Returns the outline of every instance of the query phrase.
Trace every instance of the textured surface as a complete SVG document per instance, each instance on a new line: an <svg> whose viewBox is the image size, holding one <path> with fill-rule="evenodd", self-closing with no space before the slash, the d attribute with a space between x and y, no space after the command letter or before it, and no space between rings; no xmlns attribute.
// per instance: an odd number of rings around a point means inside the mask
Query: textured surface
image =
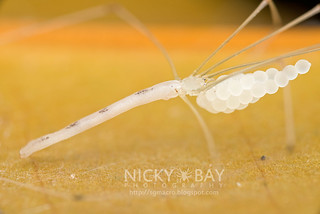
<svg viewBox="0 0 320 214"><path fill-rule="evenodd" d="M161 169L180 168L186 170L215 168L217 163L209 160L207 147L199 126L190 110L181 100L160 101L130 111L80 135L42 151L23 161L18 156L19 150L27 141L58 129L135 91L172 78L164 58L143 38L130 29L114 26L80 26L30 39L1 47L0 58L0 213L85 213L89 211L99 213L151 213L190 213L194 212L217 213L318 213L320 209L320 153L319 104L320 57L319 53L302 56L313 63L310 72L290 83L292 90L297 137L296 149L289 155L285 149L284 117L282 100L283 88L276 95L269 95L242 111L228 115L224 114L213 115L201 110L214 136L224 170L218 196L134 196L129 193L136 188L124 186L124 169ZM153 31L169 50L182 77L186 76L230 33L230 29L198 29L153 27ZM319 42L319 29L298 29L281 37L269 46L267 56L262 49L256 49L234 60L234 64L256 59L259 54L264 57ZM241 35L243 39L232 42L220 57L224 56L268 31L260 29L251 29ZM288 59L287 64L293 64L298 58ZM147 189L164 190L157 186ZM166 183L170 187L174 181ZM193 188L186 186L185 190Z"/></svg>

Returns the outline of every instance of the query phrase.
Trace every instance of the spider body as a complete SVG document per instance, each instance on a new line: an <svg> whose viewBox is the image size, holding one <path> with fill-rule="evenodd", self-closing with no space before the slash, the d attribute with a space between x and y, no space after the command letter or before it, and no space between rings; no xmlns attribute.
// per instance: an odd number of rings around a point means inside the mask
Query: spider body
<svg viewBox="0 0 320 214"><path fill-rule="evenodd" d="M58 18L56 20L49 22L50 26L43 28L44 24L40 24L22 29L12 33L9 32L3 40L5 42L12 41L11 37L18 40L20 35L32 35L36 33L55 29L77 23L81 21L99 17L108 13L113 13L130 24L147 37L158 47L167 60L172 70L175 79L157 84L149 88L143 89L73 123L58 131L33 140L20 150L21 157L25 158L35 152L71 137L93 127L133 108L158 100L167 100L179 96L191 109L197 118L201 126L207 141L210 155L213 156L213 139L207 126L204 120L196 109L188 99L187 96L197 96L197 104L208 111L213 113L217 113L221 112L228 113L246 108L249 103L253 103L257 101L266 94L273 94L277 92L279 87L285 87L289 81L294 79L300 74L308 73L311 64L305 60L299 60L296 64L287 66L281 71L271 68L266 71L259 71L249 74L245 74L261 67L278 61L286 58L320 50L319 44L305 48L258 62L253 62L228 68L223 70L219 70L212 74L209 73L220 65L247 50L283 32L320 12L320 4L314 8L259 40L227 57L216 63L204 71L200 72L204 65L256 16L262 9L269 5L274 22L279 22L280 17L276 8L272 0L262 0L258 6L240 26L206 59L201 64L191 75L181 80L171 59L165 49L155 37L146 29L142 23L129 12L122 7L115 5L110 5L97 7ZM234 69L239 69L226 75L225 72ZM291 137L295 132L291 130Z"/></svg>

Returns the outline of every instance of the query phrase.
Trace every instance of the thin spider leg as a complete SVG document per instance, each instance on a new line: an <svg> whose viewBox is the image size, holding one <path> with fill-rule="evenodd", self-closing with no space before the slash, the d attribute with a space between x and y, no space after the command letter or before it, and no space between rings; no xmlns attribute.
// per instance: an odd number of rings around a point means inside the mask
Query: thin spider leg
<svg viewBox="0 0 320 214"><path fill-rule="evenodd" d="M237 71L234 72L227 76L223 77L217 81L213 80L208 81L208 83L204 90L208 90L218 84L234 76L260 67L286 58L296 56L313 52L320 51L320 44L316 44L316 45L309 46L295 51L290 52L286 54L285 54L265 60L261 62L241 70Z"/></svg>
<svg viewBox="0 0 320 214"><path fill-rule="evenodd" d="M269 6L271 14L272 21L274 26L280 26L282 22L282 19L278 10L276 6L272 0L269 0Z"/></svg>
<svg viewBox="0 0 320 214"><path fill-rule="evenodd" d="M220 50L234 37L256 16L259 12L267 6L270 1L266 0L262 0L262 1L259 5L249 16L231 35L212 53L202 62L200 66L196 69L195 70L192 75L196 75L211 58Z"/></svg>
<svg viewBox="0 0 320 214"><path fill-rule="evenodd" d="M280 14L276 6L272 0L269 0L268 3L269 3L269 7L271 14L272 22L275 27L281 25L282 21ZM208 75L202 76L205 78L212 78L218 75L227 71L235 69L252 65L256 64L262 61L258 61L256 62L248 63L235 66L231 67L221 70L218 71L210 75ZM268 45L267 43L266 45Z"/></svg>
<svg viewBox="0 0 320 214"><path fill-rule="evenodd" d="M115 4L114 4L112 5L111 6L112 10L115 14L128 23L136 29L141 33L145 35L162 53L168 62L170 66L173 73L174 77L176 80L180 80L180 78L177 73L175 66L171 58L166 50L163 46L158 40L147 28L144 24L140 21L131 13L123 7L119 5Z"/></svg>
<svg viewBox="0 0 320 214"><path fill-rule="evenodd" d="M284 89L283 92L283 102L284 106L285 122L286 145L286 147L289 152L293 151L294 147L296 143L296 135L294 127L293 102L292 104L291 88L289 83ZM271 12L272 20L274 26L280 26L282 22L281 17L277 9L277 8L272 1L270 2L269 3L269 7ZM280 63L283 68L285 64L283 59L278 63Z"/></svg>
<svg viewBox="0 0 320 214"><path fill-rule="evenodd" d="M268 33L272 33L275 30L281 27L282 23L282 19L278 10L276 6L273 1L270 0L269 5L270 12L271 16L272 24L272 30ZM255 53L252 53L256 56L257 54L258 56L263 54L261 53L265 53L267 48L270 44L275 38L276 37L271 38L267 41L266 41L259 46L259 48L256 47Z"/></svg>
<svg viewBox="0 0 320 214"><path fill-rule="evenodd" d="M291 88L289 83L283 90L283 100L285 119L285 125L286 143L286 147L289 152L293 151L294 147L296 143L296 135L294 127L293 102L292 104ZM271 1L269 3L269 8L270 8L273 25L275 27L280 26L282 22L281 16L280 15L275 4ZM282 68L285 64L283 59L279 61L279 62ZM268 46L272 39L270 39L269 42L265 43L264 49Z"/></svg>
<svg viewBox="0 0 320 214"><path fill-rule="evenodd" d="M211 160L215 160L219 161L219 155L215 148L214 140L212 135L205 121L199 112L196 108L190 101L186 96L180 96L183 101L188 105L196 117L201 127L204 134L206 140L209 153Z"/></svg>
<svg viewBox="0 0 320 214"><path fill-rule="evenodd" d="M212 74L203 76L203 78L208 79L210 79L215 77L219 75L227 72L228 71L236 69L245 67L257 64L262 62L265 60L260 60L262 61L258 61L242 64L226 68L218 71Z"/></svg>
<svg viewBox="0 0 320 214"><path fill-rule="evenodd" d="M294 128L295 123L294 122L293 107L291 91L290 83L284 88L283 93L284 112L285 114L285 123L286 143L286 147L289 152L292 152L295 146L296 142L296 138L295 127Z"/></svg>
<svg viewBox="0 0 320 214"><path fill-rule="evenodd" d="M276 35L281 33L311 17L312 16L313 16L320 12L320 4L318 4L312 9L295 19L279 29L268 35L257 41L246 47L224 59L215 64L202 73L201 74L202 77L218 66L229 60L234 57L247 50L275 36Z"/></svg>
<svg viewBox="0 0 320 214"><path fill-rule="evenodd" d="M117 4L111 4L107 5L103 5L95 7L69 14L60 16L56 18L50 20L24 27L2 34L0 38L0 45L4 45L16 41L39 34L45 33L63 28L69 26L81 23L87 21L99 18L111 13L115 14L117 16L129 24L137 30L144 35L157 47L165 57L169 64L175 79L180 79L177 73L176 69L172 60L165 48L163 46L149 30L136 17L123 7Z"/></svg>
<svg viewBox="0 0 320 214"><path fill-rule="evenodd" d="M66 27L77 24L87 21L99 18L104 16L110 11L106 9L105 4L100 6L94 7L87 9L68 14L57 17L50 20L39 23L32 24L28 26L26 26L7 32L0 34L0 45L5 45L26 38L36 35L45 33L60 29Z"/></svg>
<svg viewBox="0 0 320 214"><path fill-rule="evenodd" d="M289 83L288 86L285 87L283 91L283 100L285 119L285 125L286 143L286 147L289 152L293 151L294 147L296 143L296 135L294 125L293 105L292 101L291 88ZM275 5L272 1L269 1L269 6L271 13L273 25L276 27L281 25L282 21L281 17ZM285 64L283 58L279 63L284 67Z"/></svg>
<svg viewBox="0 0 320 214"><path fill-rule="evenodd" d="M296 135L294 126L294 122L293 105L292 101L291 88L289 83L285 88L284 86L283 95L283 107L285 118L285 128L286 144L286 148L288 152L292 152L295 146L296 142ZM283 59L278 61L282 67L285 67L285 64Z"/></svg>
<svg viewBox="0 0 320 214"><path fill-rule="evenodd" d="M285 128L286 138L286 143L288 151L292 151L294 147L296 139L296 135L294 127L294 121L293 108L290 83L289 85L284 88L283 93L284 112L285 114L285 124L286 130ZM275 4L271 1L270 0L269 5L269 6L271 13L273 25L276 27L281 25L282 21L281 17L279 13ZM280 63L284 68L284 61L280 59ZM268 45L267 43L265 47Z"/></svg>

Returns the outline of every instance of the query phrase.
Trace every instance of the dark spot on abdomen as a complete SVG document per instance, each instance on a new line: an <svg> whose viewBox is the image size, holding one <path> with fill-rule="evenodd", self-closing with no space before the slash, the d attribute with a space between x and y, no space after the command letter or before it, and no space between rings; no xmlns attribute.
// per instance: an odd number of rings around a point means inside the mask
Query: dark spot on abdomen
<svg viewBox="0 0 320 214"><path fill-rule="evenodd" d="M41 141L48 140L49 138L49 136L45 136L41 138Z"/></svg>
<svg viewBox="0 0 320 214"><path fill-rule="evenodd" d="M104 109L99 110L99 113L103 113L108 111L110 109L106 108L102 108Z"/></svg>
<svg viewBox="0 0 320 214"><path fill-rule="evenodd" d="M78 125L79 123L79 121L77 121L67 126L66 129L68 129Z"/></svg>
<svg viewBox="0 0 320 214"><path fill-rule="evenodd" d="M134 94L137 95L144 94L149 91L153 90L153 88L147 88L149 89L144 89L137 92Z"/></svg>

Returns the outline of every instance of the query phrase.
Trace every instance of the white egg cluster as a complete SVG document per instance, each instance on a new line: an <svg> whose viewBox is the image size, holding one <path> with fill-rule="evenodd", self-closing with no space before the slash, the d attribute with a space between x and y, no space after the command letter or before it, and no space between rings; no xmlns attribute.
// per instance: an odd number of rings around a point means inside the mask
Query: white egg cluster
<svg viewBox="0 0 320 214"><path fill-rule="evenodd" d="M300 74L304 74L309 71L311 64L306 60L301 59L294 65L287 65L281 72L274 68L267 69L266 71L255 71L254 73L240 74L223 81L212 88L199 94L197 100L198 105L212 113L217 113L221 112L226 113L230 113L236 110L241 110L247 107L251 103L255 103L262 97L267 94L273 94L277 92L280 87L285 87L289 82L289 81L294 79ZM226 75L222 75L216 80L218 80Z"/></svg>

